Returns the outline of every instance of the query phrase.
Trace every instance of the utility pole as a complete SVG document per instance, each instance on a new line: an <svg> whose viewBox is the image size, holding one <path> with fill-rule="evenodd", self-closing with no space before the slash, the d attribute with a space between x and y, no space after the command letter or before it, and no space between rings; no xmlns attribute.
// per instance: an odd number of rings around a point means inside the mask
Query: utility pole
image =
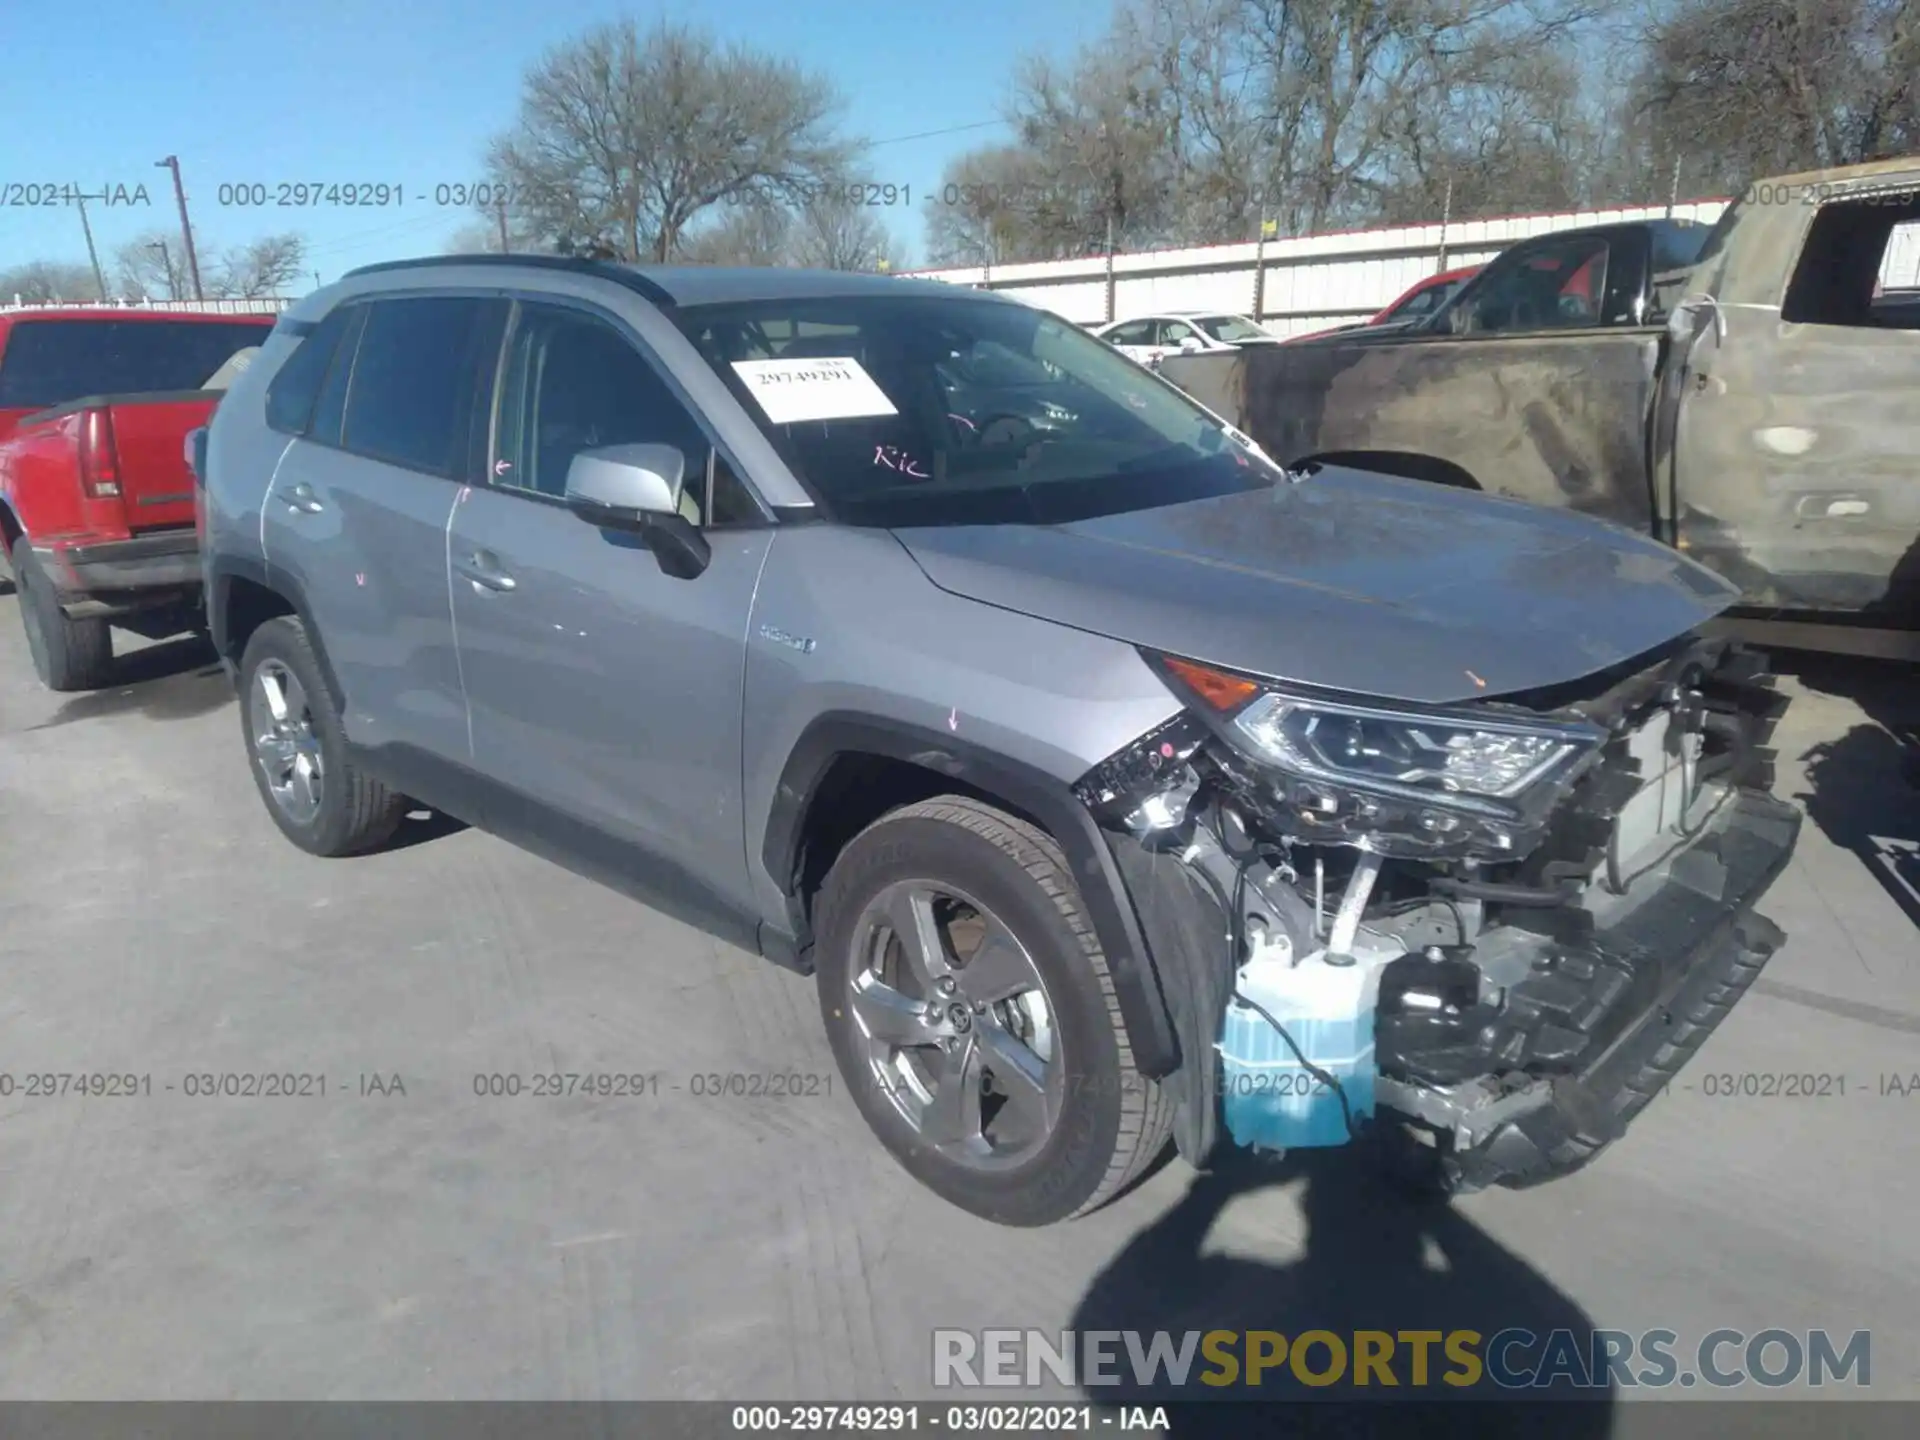
<svg viewBox="0 0 1920 1440"><path fill-rule="evenodd" d="M75 198L81 220L90 262L100 299L103 303L109 298L85 208L86 195L76 192Z"/></svg>
<svg viewBox="0 0 1920 1440"><path fill-rule="evenodd" d="M1453 175L1449 170L1444 196L1438 259L1435 273L1443 273L1447 268L1447 237L1450 220L1453 195Z"/></svg>
<svg viewBox="0 0 1920 1440"><path fill-rule="evenodd" d="M1114 218L1112 208L1109 204L1106 215L1105 299L1105 322L1110 323L1115 319L1115 306L1116 288L1114 272Z"/></svg>
<svg viewBox="0 0 1920 1440"><path fill-rule="evenodd" d="M172 263L169 249L165 240L161 239L150 243L148 249L158 249L162 256L168 285L168 297L169 301L179 299L179 287Z"/></svg>
<svg viewBox="0 0 1920 1440"><path fill-rule="evenodd" d="M1676 156L1673 169L1668 200L1666 208L1666 217L1671 218L1677 202L1681 170L1681 158Z"/></svg>
<svg viewBox="0 0 1920 1440"><path fill-rule="evenodd" d="M181 176L178 158L171 155L156 163L156 168L168 168L171 172L181 224L186 256L196 301L204 300L200 277Z"/></svg>
<svg viewBox="0 0 1920 1440"><path fill-rule="evenodd" d="M1277 233L1277 221L1269 220L1264 216L1264 202L1261 207L1258 231L1251 317L1256 325L1263 325L1266 242L1270 233Z"/></svg>
<svg viewBox="0 0 1920 1440"><path fill-rule="evenodd" d="M504 193L498 193L496 197L496 212L501 253L506 254L511 253L504 197Z"/></svg>

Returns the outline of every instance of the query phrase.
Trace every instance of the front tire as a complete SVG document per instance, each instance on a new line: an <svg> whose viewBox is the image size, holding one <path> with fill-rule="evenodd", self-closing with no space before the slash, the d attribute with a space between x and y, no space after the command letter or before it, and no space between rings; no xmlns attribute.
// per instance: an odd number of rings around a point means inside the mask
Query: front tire
<svg viewBox="0 0 1920 1440"><path fill-rule="evenodd" d="M53 583L42 571L26 537L22 536L12 545L11 564L18 592L18 604L35 672L51 691L66 693L99 689L110 682L114 666L110 629L105 618L69 619L62 610Z"/></svg>
<svg viewBox="0 0 1920 1440"><path fill-rule="evenodd" d="M253 778L270 815L285 836L301 849L320 857L340 857L376 848L390 838L405 817L408 802L359 769L350 760L341 721L303 623L291 615L263 623L249 638L240 664L241 722Z"/></svg>
<svg viewBox="0 0 1920 1440"><path fill-rule="evenodd" d="M1033 825L968 797L946 796L895 810L859 834L838 856L819 895L816 954L820 1006L839 1069L867 1123L904 1168L946 1200L992 1221L1015 1226L1042 1226L1096 1209L1135 1180L1165 1147L1173 1108L1158 1086L1138 1073L1107 963L1057 844Z"/></svg>

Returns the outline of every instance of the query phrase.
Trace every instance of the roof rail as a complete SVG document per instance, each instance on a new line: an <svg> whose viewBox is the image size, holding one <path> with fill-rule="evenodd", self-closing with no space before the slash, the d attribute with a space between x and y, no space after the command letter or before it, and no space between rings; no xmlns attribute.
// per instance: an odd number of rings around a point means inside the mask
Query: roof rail
<svg viewBox="0 0 1920 1440"><path fill-rule="evenodd" d="M480 253L441 255L380 262L358 267L346 273L343 278L415 268L430 268L460 265L521 266L563 270L610 280L638 293L658 306L672 308L675 303L671 295L657 283L630 266L595 259L554 255Z"/></svg>

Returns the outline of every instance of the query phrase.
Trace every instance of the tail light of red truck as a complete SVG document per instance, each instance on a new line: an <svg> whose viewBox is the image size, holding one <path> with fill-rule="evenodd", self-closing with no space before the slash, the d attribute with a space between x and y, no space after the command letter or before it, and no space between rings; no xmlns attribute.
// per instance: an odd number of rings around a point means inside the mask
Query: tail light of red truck
<svg viewBox="0 0 1920 1440"><path fill-rule="evenodd" d="M86 410L82 416L79 458L82 488L85 495L95 499L119 498L121 494L120 476L110 412L102 408Z"/></svg>

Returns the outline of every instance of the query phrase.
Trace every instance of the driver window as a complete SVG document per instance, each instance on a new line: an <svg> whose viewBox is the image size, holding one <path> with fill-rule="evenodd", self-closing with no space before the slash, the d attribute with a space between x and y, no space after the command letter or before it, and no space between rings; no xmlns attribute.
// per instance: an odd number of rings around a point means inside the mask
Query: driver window
<svg viewBox="0 0 1920 1440"><path fill-rule="evenodd" d="M1162 323L1160 337L1156 343L1171 346L1178 346L1186 339L1195 335L1192 328L1183 322L1169 321Z"/></svg>
<svg viewBox="0 0 1920 1440"><path fill-rule="evenodd" d="M1509 333L1599 326L1607 293L1610 248L1605 238L1588 235L1551 240L1496 260L1476 293L1454 315L1456 333Z"/></svg>
<svg viewBox="0 0 1920 1440"><path fill-rule="evenodd" d="M681 514L695 525L751 522L759 518L757 507L686 405L645 356L611 326L591 316L559 307L524 305L509 340L490 479L494 486L562 499L571 462L580 452L626 443L662 443L677 447L687 460L680 506Z"/></svg>

